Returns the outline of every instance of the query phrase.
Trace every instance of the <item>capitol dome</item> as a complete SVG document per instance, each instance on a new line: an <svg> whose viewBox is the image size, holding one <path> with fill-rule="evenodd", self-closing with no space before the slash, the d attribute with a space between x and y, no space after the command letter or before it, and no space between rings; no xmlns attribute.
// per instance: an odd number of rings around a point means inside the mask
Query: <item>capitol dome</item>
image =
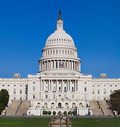
<svg viewBox="0 0 120 127"><path fill-rule="evenodd" d="M75 47L74 42L71 36L64 31L63 26L63 21L61 17L61 12L59 12L59 14L57 22L57 28L54 33L51 34L47 39L46 43L46 47L57 46L57 47L60 46L66 46Z"/></svg>
<svg viewBox="0 0 120 127"><path fill-rule="evenodd" d="M74 44L74 42L72 38L69 34L67 34L63 28L63 21L61 17L61 11L59 11L59 13L57 23L57 27L54 33L51 34L47 39L45 46L42 51L42 57L39 61L40 65L39 70L39 72L43 72L47 73L54 72L61 73L63 72L58 70L64 70L64 73L69 71L69 72L73 71L74 72L79 72L80 70L80 59L79 59L77 54L77 50Z"/></svg>

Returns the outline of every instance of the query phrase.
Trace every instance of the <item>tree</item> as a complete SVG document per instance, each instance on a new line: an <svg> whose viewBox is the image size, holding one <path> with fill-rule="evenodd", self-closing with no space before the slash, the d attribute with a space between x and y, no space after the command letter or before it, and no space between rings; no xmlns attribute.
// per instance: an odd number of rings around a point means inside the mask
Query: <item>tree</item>
<svg viewBox="0 0 120 127"><path fill-rule="evenodd" d="M56 115L56 113L57 112L53 111L53 115Z"/></svg>
<svg viewBox="0 0 120 127"><path fill-rule="evenodd" d="M9 99L9 94L7 90L6 89L2 89L0 92L0 115L5 108L6 107L7 107Z"/></svg>
<svg viewBox="0 0 120 127"><path fill-rule="evenodd" d="M5 107L1 102L0 105L0 116L2 112L5 108Z"/></svg>
<svg viewBox="0 0 120 127"><path fill-rule="evenodd" d="M9 98L9 94L7 90L6 89L2 89L0 92L0 103L4 105L6 107L8 104Z"/></svg>
<svg viewBox="0 0 120 127"><path fill-rule="evenodd" d="M115 90L110 96L110 101L109 99L111 109L114 110L115 110L119 113L117 114L120 114L120 90Z"/></svg>
<svg viewBox="0 0 120 127"><path fill-rule="evenodd" d="M77 107L75 107L74 111L71 113L75 116L77 116Z"/></svg>

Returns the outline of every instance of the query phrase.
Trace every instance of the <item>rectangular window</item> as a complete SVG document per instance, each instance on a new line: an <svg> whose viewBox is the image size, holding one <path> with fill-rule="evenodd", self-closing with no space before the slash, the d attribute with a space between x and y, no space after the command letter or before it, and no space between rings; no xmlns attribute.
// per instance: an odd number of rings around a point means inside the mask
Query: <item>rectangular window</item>
<svg viewBox="0 0 120 127"><path fill-rule="evenodd" d="M35 86L33 86L33 91L35 91Z"/></svg>
<svg viewBox="0 0 120 127"><path fill-rule="evenodd" d="M20 94L22 94L22 90L20 90Z"/></svg>
<svg viewBox="0 0 120 127"><path fill-rule="evenodd" d="M45 97L47 100L48 96L48 95L46 95Z"/></svg>
<svg viewBox="0 0 120 127"><path fill-rule="evenodd" d="M72 88L72 92L76 91L75 90L73 86Z"/></svg>
<svg viewBox="0 0 120 127"><path fill-rule="evenodd" d="M98 89L98 94L100 94L100 91Z"/></svg>
<svg viewBox="0 0 120 127"><path fill-rule="evenodd" d="M16 94L16 89L14 89L14 94Z"/></svg>
<svg viewBox="0 0 120 127"><path fill-rule="evenodd" d="M60 86L59 88L59 92L63 91L62 90Z"/></svg>
<svg viewBox="0 0 120 127"><path fill-rule="evenodd" d="M33 95L33 99L35 99L35 95Z"/></svg>
<svg viewBox="0 0 120 127"><path fill-rule="evenodd" d="M67 88L65 86L64 88L64 92L67 92Z"/></svg>

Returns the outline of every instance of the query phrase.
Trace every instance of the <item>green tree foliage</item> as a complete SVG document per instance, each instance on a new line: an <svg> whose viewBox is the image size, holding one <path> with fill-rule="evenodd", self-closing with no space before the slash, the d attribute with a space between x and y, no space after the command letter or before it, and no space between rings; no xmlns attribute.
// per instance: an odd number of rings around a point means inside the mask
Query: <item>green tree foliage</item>
<svg viewBox="0 0 120 127"><path fill-rule="evenodd" d="M109 100L111 107L112 108L110 109L115 110L120 114L120 90L115 90L110 96L110 102Z"/></svg>
<svg viewBox="0 0 120 127"><path fill-rule="evenodd" d="M77 116L77 107L75 107L74 111L71 113L75 116Z"/></svg>
<svg viewBox="0 0 120 127"><path fill-rule="evenodd" d="M9 99L9 94L7 90L6 89L2 89L0 92L0 115L1 113L5 108L6 107L7 107Z"/></svg>
<svg viewBox="0 0 120 127"><path fill-rule="evenodd" d="M6 89L2 89L0 92L0 103L1 103L6 107L8 104L9 98L9 94L7 90Z"/></svg>
<svg viewBox="0 0 120 127"><path fill-rule="evenodd" d="M5 108L5 107L1 102L0 105L0 116L2 112Z"/></svg>

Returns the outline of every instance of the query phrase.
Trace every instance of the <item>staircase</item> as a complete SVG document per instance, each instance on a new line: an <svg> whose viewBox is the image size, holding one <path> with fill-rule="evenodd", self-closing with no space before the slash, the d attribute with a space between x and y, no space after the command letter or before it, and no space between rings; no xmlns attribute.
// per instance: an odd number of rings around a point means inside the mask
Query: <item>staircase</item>
<svg viewBox="0 0 120 127"><path fill-rule="evenodd" d="M16 116L22 116L27 114L27 110L29 109L30 102L28 101L21 101L21 103L16 113Z"/></svg>
<svg viewBox="0 0 120 127"><path fill-rule="evenodd" d="M29 103L31 102L27 101L17 100L19 101L13 101L12 104L11 103L5 111L6 111L6 116L22 116L26 114L28 109L29 109Z"/></svg>
<svg viewBox="0 0 120 127"><path fill-rule="evenodd" d="M94 116L99 116L104 115L102 110L100 106L98 101L90 101L89 105L90 103L90 107L92 111Z"/></svg>
<svg viewBox="0 0 120 127"><path fill-rule="evenodd" d="M107 104L105 100L101 101L99 101L99 104L103 111L105 116L113 116L113 114L111 110L109 109L109 105Z"/></svg>
<svg viewBox="0 0 120 127"><path fill-rule="evenodd" d="M18 101L13 101L12 104L10 104L6 110L6 116L12 116L16 115L16 112L20 105L21 101L20 100Z"/></svg>

